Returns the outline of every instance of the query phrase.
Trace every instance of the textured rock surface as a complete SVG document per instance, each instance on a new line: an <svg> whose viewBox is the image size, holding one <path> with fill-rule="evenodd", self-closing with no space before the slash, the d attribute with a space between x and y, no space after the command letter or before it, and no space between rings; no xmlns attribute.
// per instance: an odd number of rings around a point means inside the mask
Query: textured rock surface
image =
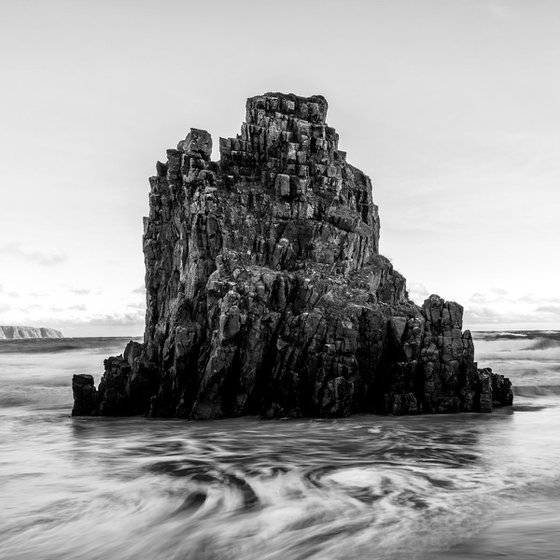
<svg viewBox="0 0 560 560"><path fill-rule="evenodd" d="M490 411L494 405L512 404L511 382L487 369L478 371L470 332L462 332L462 306L431 295L421 308L408 299L405 280L379 252L379 220L369 177L346 161L346 153L338 149L338 133L326 124L327 102L321 95L308 98L270 92L247 100L247 118L235 139L220 139L220 162L211 162L212 139L206 131L193 129L175 149L167 150L167 162L157 164L157 176L151 178L150 215L145 219L144 248L146 268L147 309L144 345L129 343L123 356L109 358L96 396L98 414L145 414L199 419L259 413L266 417L293 416L337 416L360 412L407 414L429 412Z"/></svg>
<svg viewBox="0 0 560 560"><path fill-rule="evenodd" d="M93 415L98 413L98 403L97 392L95 388L93 376L85 374L74 374L72 381L72 385L74 400L74 406L72 412L73 416Z"/></svg>
<svg viewBox="0 0 560 560"><path fill-rule="evenodd" d="M0 339L13 339L46 338L63 338L63 334L58 330L47 328L16 326L0 326Z"/></svg>

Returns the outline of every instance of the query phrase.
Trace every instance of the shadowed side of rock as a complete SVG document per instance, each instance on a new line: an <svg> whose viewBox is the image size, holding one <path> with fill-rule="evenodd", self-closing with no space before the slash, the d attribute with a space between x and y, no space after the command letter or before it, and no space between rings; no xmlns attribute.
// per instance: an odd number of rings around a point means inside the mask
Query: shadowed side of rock
<svg viewBox="0 0 560 560"><path fill-rule="evenodd" d="M99 412L99 408L97 390L95 389L93 376L86 374L74 374L72 381L72 385L74 404L72 412L72 416L84 416L97 415Z"/></svg>
<svg viewBox="0 0 560 560"><path fill-rule="evenodd" d="M338 149L338 133L326 124L327 102L321 95L304 98L289 94L271 93L248 99L246 121L235 139L220 139L220 162L211 162L212 139L206 131L194 128L157 167L157 176L150 178L150 216L145 220L144 249L146 268L147 310L144 344L129 343L123 356L108 358L98 391L96 413L105 415L142 414L200 419L255 414L271 417L290 416L341 416L359 412L406 414L429 412L491 411L492 407L512 403L511 382L487 369L477 370L471 334L462 330L462 306L431 295L421 308L408 299L405 280L379 252L379 219L369 177L346 162L346 154ZM78 391L75 410L88 410L86 394L82 399ZM89 391L89 382L78 385Z"/></svg>

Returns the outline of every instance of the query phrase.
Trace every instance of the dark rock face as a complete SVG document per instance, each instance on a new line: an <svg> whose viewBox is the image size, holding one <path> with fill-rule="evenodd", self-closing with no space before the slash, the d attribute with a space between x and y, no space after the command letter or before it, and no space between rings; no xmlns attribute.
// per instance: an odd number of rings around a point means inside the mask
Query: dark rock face
<svg viewBox="0 0 560 560"><path fill-rule="evenodd" d="M338 133L326 124L327 102L322 96L303 98L290 94L270 93L248 99L246 121L236 139L220 139L220 162L211 162L212 139L206 131L193 129L177 148L167 151L167 163L157 163L157 176L151 178L150 215L145 219L144 248L146 268L147 309L144 345L128 344L123 357L108 358L96 400L98 414L144 414L202 419L251 414L267 416L341 416L359 412L410 414L426 412L488 411L494 406L512 404L511 382L489 370L477 370L470 332L462 332L462 306L431 295L421 308L408 299L405 280L379 252L379 220L369 177L346 161L346 154L338 149ZM74 410L82 410L80 393Z"/></svg>
<svg viewBox="0 0 560 560"><path fill-rule="evenodd" d="M72 412L72 416L83 416L96 415L98 412L98 401L97 392L95 388L93 376L85 374L74 374L72 381L72 385L74 401L74 406Z"/></svg>

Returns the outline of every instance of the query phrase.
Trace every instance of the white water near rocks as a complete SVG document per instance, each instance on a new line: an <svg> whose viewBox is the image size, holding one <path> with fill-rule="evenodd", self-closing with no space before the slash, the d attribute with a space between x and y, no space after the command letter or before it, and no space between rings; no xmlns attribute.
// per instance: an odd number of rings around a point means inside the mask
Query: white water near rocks
<svg viewBox="0 0 560 560"><path fill-rule="evenodd" d="M433 415L410 417L358 416L344 419L265 421L249 418L202 422L132 418L70 418L72 372L100 374L103 357L122 352L126 339L73 339L0 342L0 559L197 559L344 559L469 558L553 558L560 547L560 333L478 333L475 337L478 361L512 377L517 394L514 407L489 414Z"/></svg>

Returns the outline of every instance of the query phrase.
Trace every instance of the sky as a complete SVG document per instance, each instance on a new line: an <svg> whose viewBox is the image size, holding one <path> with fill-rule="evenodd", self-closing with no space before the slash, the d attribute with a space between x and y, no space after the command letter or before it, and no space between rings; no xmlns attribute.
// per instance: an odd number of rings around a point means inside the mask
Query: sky
<svg viewBox="0 0 560 560"><path fill-rule="evenodd" d="M148 211L148 177L155 173L155 163L193 127L209 129L217 147L219 138L238 134L247 97L270 91L325 95L329 102L328 122L340 135L339 148L348 152L348 161L371 176L381 219L380 249L407 279L411 297L420 304L431 292L464 305L466 329L560 328L559 258L560 162L560 2L543 0L338 0L229 1L119 0L0 0L0 307L0 323L60 328L67 336L130 336L142 334L145 309L142 218Z"/></svg>

